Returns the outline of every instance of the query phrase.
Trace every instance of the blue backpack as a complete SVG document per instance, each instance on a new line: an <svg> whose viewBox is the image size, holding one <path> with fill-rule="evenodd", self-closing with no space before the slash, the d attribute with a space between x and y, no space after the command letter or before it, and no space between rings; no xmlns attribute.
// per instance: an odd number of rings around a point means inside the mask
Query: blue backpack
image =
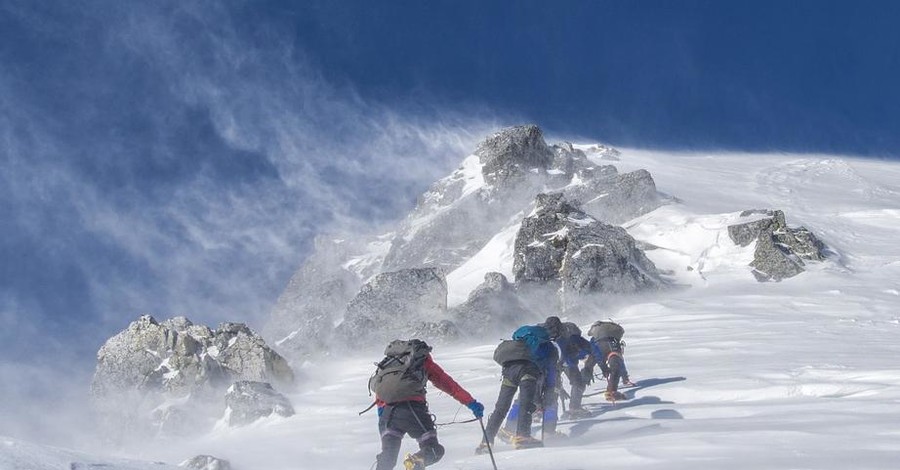
<svg viewBox="0 0 900 470"><path fill-rule="evenodd" d="M519 327L512 335L512 340L524 341L530 351L533 358L538 361L543 360L546 355L546 350L541 346L550 342L549 332L544 328L540 326L530 325Z"/></svg>

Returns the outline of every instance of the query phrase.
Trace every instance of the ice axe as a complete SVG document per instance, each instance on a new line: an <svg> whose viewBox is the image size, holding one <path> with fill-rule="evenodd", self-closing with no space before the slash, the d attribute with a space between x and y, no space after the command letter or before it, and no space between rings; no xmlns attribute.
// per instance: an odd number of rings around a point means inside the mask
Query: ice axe
<svg viewBox="0 0 900 470"><path fill-rule="evenodd" d="M487 436L485 427L483 421L483 420L480 416L478 419L482 430L484 441L487 447L488 451L492 464L494 470L497 470L497 466L494 458L490 441Z"/></svg>

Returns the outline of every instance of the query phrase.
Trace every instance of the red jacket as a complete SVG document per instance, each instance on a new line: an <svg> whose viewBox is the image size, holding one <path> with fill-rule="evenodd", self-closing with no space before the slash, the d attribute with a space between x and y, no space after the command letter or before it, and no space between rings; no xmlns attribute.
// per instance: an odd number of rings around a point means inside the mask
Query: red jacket
<svg viewBox="0 0 900 470"><path fill-rule="evenodd" d="M423 367L429 381L442 391L448 394L461 403L465 405L471 403L475 399L464 389L435 362L429 353L424 362ZM423 402L427 400L424 395L416 395L400 401L419 401ZM376 396L376 405L380 408L387 404Z"/></svg>

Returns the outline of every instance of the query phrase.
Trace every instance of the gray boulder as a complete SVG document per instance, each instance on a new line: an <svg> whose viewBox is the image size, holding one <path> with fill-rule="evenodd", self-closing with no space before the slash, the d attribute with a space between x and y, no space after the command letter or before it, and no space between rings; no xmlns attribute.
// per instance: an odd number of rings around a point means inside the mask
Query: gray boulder
<svg viewBox="0 0 900 470"><path fill-rule="evenodd" d="M662 203L651 175L644 169L620 175L615 167L609 165L578 167L578 173L583 183L565 188L563 192L568 200L578 204L580 209L598 220L614 224L622 223L658 208Z"/></svg>
<svg viewBox="0 0 900 470"><path fill-rule="evenodd" d="M180 317L160 324L151 315L144 315L129 325L127 329L110 338L98 351L98 361L91 386L92 394L96 397L115 395L125 390L133 390L145 392L164 392L175 395L186 395L217 384L228 382L228 374L214 358L205 352L212 335L207 328L195 328L186 318Z"/></svg>
<svg viewBox="0 0 900 470"><path fill-rule="evenodd" d="M514 287L502 273L490 272L485 274L485 281L471 292L465 302L451 309L449 313L464 336L472 338L482 338L501 333L506 333L516 326L538 320L538 316L525 307L519 298Z"/></svg>
<svg viewBox="0 0 900 470"><path fill-rule="evenodd" d="M486 183L496 186L505 186L512 185L526 179L534 171L543 172L550 166L554 159L554 152L545 143L541 129L533 124L508 128L502 130L488 137L480 144L475 152L483 165L482 170Z"/></svg>
<svg viewBox="0 0 900 470"><path fill-rule="evenodd" d="M144 315L107 341L98 351L98 362L91 385L93 402L105 431L112 434L138 437L142 435L182 435L201 430L213 420L221 409L209 404L234 380L249 379L271 381L287 386L292 385L294 378L292 370L284 359L268 347L259 335L241 323L223 323L216 331L202 325L195 325L184 317L177 317L159 323L151 315Z"/></svg>
<svg viewBox="0 0 900 470"><path fill-rule="evenodd" d="M414 336L425 331L453 335L453 329L448 325L440 325L441 320L447 320L447 285L443 272L437 268L419 268L402 270L380 274L364 285L354 299L348 304L344 320L337 328L335 334L346 344L381 344L392 339ZM440 339L432 337L425 337L421 339L429 340Z"/></svg>
<svg viewBox="0 0 900 470"><path fill-rule="evenodd" d="M634 240L623 228L605 224L593 218L565 199L563 194L539 194L536 199L534 212L524 219L515 241L515 256L513 268L517 284L526 285L530 283L558 285L563 293L632 293L659 288L663 283L655 266L636 245Z"/></svg>
<svg viewBox="0 0 900 470"><path fill-rule="evenodd" d="M733 242L740 246L747 246L756 241L754 260L750 263L755 277L759 282L778 281L798 275L804 271L804 261L821 261L825 259L827 248L814 234L804 227L792 228L787 226L784 213L779 210L748 210L739 214L743 218L754 219L747 222L732 225L728 227L728 233Z"/></svg>
<svg viewBox="0 0 900 470"><path fill-rule="evenodd" d="M221 459L208 455L198 455L179 464L179 467L182 467L194 470L232 470L232 468L229 461Z"/></svg>
<svg viewBox="0 0 900 470"><path fill-rule="evenodd" d="M230 374L232 379L272 382L284 387L289 387L293 385L294 377L293 371L284 358L267 346L263 338L242 323L225 322L221 324L214 333L211 343L207 350Z"/></svg>
<svg viewBox="0 0 900 470"><path fill-rule="evenodd" d="M226 410L225 415L225 421L231 426L241 426L252 423L258 419L270 416L274 414L285 417L294 416L294 410L290 402L286 397L275 390L269 383L253 381L237 381L227 391L225 397Z"/></svg>

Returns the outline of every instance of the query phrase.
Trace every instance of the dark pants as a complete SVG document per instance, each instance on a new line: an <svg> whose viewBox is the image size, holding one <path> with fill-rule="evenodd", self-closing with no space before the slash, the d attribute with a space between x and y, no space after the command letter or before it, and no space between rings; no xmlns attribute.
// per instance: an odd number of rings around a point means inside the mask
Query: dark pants
<svg viewBox="0 0 900 470"><path fill-rule="evenodd" d="M487 438L493 443L507 413L518 390L519 395L518 400L523 409L519 410L516 428L516 435L521 436L530 436L530 431L532 419L532 414L537 408L534 402L541 371L535 364L527 361L514 361L504 365L502 371L502 383L494 409L489 418L486 428Z"/></svg>
<svg viewBox="0 0 900 470"><path fill-rule="evenodd" d="M627 376L627 371L625 368L624 360L620 354L611 354L606 361L609 369L609 373L607 391L614 392L618 390L620 379Z"/></svg>
<svg viewBox="0 0 900 470"><path fill-rule="evenodd" d="M378 425L381 438L382 450L377 456L377 470L392 470L396 465L401 447L402 438L407 434L416 439L420 449L416 454L424 459L425 465L430 465L440 460L444 454L445 450L443 446L439 444L434 424L426 403L414 401L408 401L385 406L379 418Z"/></svg>
<svg viewBox="0 0 900 470"><path fill-rule="evenodd" d="M556 388L552 387L546 387L539 383L535 393L534 402L536 407L541 410L541 433L550 435L555 434L559 418L558 409L558 396ZM519 400L517 398L506 417L505 428L511 432L516 432L515 426L517 425L521 406Z"/></svg>
<svg viewBox="0 0 900 470"><path fill-rule="evenodd" d="M582 401L586 386L580 370L576 367L566 367L563 369L570 384L571 388L569 409L578 409L582 408Z"/></svg>

